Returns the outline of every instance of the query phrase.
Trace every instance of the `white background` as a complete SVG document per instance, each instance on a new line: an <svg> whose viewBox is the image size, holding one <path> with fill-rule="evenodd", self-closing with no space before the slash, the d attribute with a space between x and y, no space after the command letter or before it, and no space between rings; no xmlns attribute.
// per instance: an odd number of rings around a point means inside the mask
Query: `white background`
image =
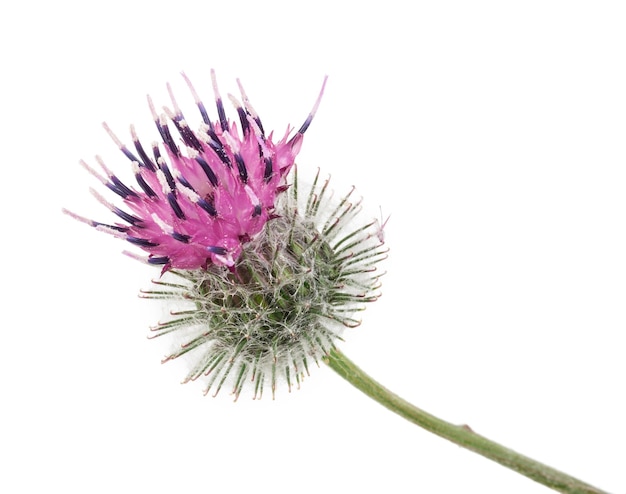
<svg viewBox="0 0 626 494"><path fill-rule="evenodd" d="M203 398L200 385L179 385L186 369L182 363L158 364L170 342L146 340L147 328L159 318L160 308L135 296L159 272L119 254L125 245L62 216L62 206L104 221L111 217L88 193L88 186L100 186L76 164L99 153L124 177L129 165L99 125L104 119L128 142L127 125L135 122L147 143L156 138L145 99L146 92L166 105L165 83L170 80L187 115L195 113L179 72L184 69L209 104L211 66L217 71L223 94L236 91L235 78L240 76L266 127L282 133L288 123L299 126L313 103L324 75L329 74L327 92L298 159L300 167L330 172L338 190L356 184L374 214L391 214L386 236L391 249L382 299L366 310L361 328L348 332L342 350L372 375L418 406L613 492L626 492L625 310L626 274L626 7L618 1L432 2L358 2L112 1L102 2L7 2L0 8L2 232L1 254L3 286L0 432L1 492L275 492L420 492L543 493L548 489L408 424L357 392L326 368L315 369L299 391L260 401Z"/></svg>

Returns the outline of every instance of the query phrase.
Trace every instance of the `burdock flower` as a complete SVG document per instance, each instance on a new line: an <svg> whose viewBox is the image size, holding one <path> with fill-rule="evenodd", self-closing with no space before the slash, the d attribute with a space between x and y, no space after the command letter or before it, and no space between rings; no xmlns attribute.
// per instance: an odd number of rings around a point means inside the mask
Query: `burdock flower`
<svg viewBox="0 0 626 494"><path fill-rule="evenodd" d="M94 196L123 221L111 224L87 219L68 212L75 218L138 246L148 253L147 262L164 266L165 270L172 268L187 269L205 268L210 264L233 267L242 251L242 246L261 232L268 220L275 216L276 196L287 188L285 180L301 147L303 136L314 116L323 93L324 86L311 112L299 130L290 138L290 128L281 139L274 140L273 134L266 135L260 118L253 108L240 83L241 103L233 96L229 95L238 113L239 125L227 119L213 70L211 71L218 119L213 123L188 78L183 75L195 99L203 121L198 131L192 131L168 86L173 108L164 108L164 113L159 115L149 97L149 106L164 145L152 144L151 154L147 152L131 126L131 132L135 153L128 149L105 123L105 128L122 152L130 161L138 187L131 187L125 184L108 168L100 157L95 157L103 172L98 172L81 160L82 165L106 186L122 198L126 209L117 207L92 190ZM175 139L169 124L173 125L180 137Z"/></svg>
<svg viewBox="0 0 626 494"><path fill-rule="evenodd" d="M231 95L240 123L229 122L212 72L218 118L213 122L186 76L203 121L198 130L192 130L171 93L172 107L159 116L150 100L149 105L163 142L147 152L131 127L134 153L104 125L124 155L130 160L137 186L127 186L97 157L101 173L83 163L105 186L122 198L123 209L92 191L121 221L102 223L66 211L70 216L140 247L147 253L146 262L162 266L161 275L143 297L169 300L174 307L169 318L152 328L153 336L176 334L177 346L163 361L188 356L192 367L185 381L205 379L205 391L216 394L226 386L236 399L248 384L254 397L260 398L268 385L273 395L279 381L298 386L312 364L322 361L362 392L415 424L558 491L576 493L602 493L599 489L504 447L474 432L470 427L451 424L417 408L380 385L348 359L335 345L344 328L360 324L355 314L379 296L379 264L386 256L383 231L385 224L364 214L354 191L335 197L327 179L321 179L319 172L308 188L298 181L294 161L323 94L324 87L303 125L294 134L289 128L280 140L267 133L239 83L241 103Z"/></svg>
<svg viewBox="0 0 626 494"><path fill-rule="evenodd" d="M241 103L231 96L240 124L228 121L212 71L218 119L212 122L190 81L184 77L195 98L203 121L198 131L192 131L170 91L172 107L159 116L150 100L149 105L164 144L154 144L149 156L131 126L135 152L130 151L105 123L105 129L132 164L137 186L127 186L97 157L104 175L81 163L105 185L123 199L124 210L92 190L97 199L124 221L106 224L68 212L72 217L136 245L148 253L147 262L164 266L156 288L142 292L144 297L169 299L182 308L153 328L154 336L175 332L180 343L165 361L184 355L191 357L192 369L186 380L207 379L205 391L214 390L215 395L226 382L236 398L247 382L252 384L254 396L260 398L266 385L274 392L280 379L290 388L309 372L310 363L327 356L344 327L359 325L354 313L362 309L364 303L376 300L380 274L375 265L385 257L377 219L362 219L360 202L353 190L343 197L335 197L327 181L317 177L308 191L299 184L294 170L292 181L286 180L320 102L324 87L303 125L293 134L288 130L277 142L265 132L240 83ZM175 127L179 138L174 138L169 126Z"/></svg>

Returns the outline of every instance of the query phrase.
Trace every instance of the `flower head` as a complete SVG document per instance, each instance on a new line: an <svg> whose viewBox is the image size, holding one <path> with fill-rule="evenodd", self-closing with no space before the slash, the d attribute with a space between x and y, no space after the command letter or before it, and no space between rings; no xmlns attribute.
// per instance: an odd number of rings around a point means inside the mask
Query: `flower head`
<svg viewBox="0 0 626 494"><path fill-rule="evenodd" d="M329 353L344 328L360 324L354 314L379 297L378 263L385 258L383 225L376 220L363 219L360 200L354 200L354 189L336 201L327 181L319 181L319 171L311 188L303 193L293 163L323 94L324 84L312 111L298 131L291 138L289 128L281 140L265 134L261 121L241 87L242 104L231 96L239 117L239 125L228 120L212 73L218 119L212 122L189 80L185 77L204 121L199 131L192 131L170 91L173 107L160 116L148 101L164 145L153 144L150 156L130 127L135 151L130 151L105 124L105 128L132 165L137 187L127 186L97 157L103 174L83 165L107 187L123 199L123 210L92 190L96 197L123 221L110 224L92 221L67 211L72 217L137 245L148 253L147 262L165 266L153 289L142 292L145 298L166 299L183 308L171 312L172 317L153 328L153 337L174 333L180 342L164 361L184 356L191 357L192 368L186 380L206 379L206 391L217 393L226 385L237 398L247 383L251 383L256 398L269 386L273 394L279 380L298 385L311 365ZM293 182L287 185L286 176L293 167ZM169 125L175 127L180 139L173 138Z"/></svg>
<svg viewBox="0 0 626 494"><path fill-rule="evenodd" d="M229 94L238 114L240 125L227 119L213 70L212 77L218 117L217 121L211 121L203 104L188 78L183 75L194 97L203 120L200 130L192 131L169 88L173 109L165 108L163 114L158 114L149 97L149 105L163 144L162 148L155 143L148 153L131 127L131 134L135 151L130 151L104 123L105 128L131 164L138 187L127 186L107 167L101 158L95 157L104 174L101 174L82 161L83 166L107 187L122 198L125 209L116 206L94 191L94 196L120 218L123 222L107 223L90 220L68 211L64 211L77 219L138 246L148 253L147 262L164 266L164 270L206 268L210 265L233 267L241 253L243 245L253 239L274 215L276 197L286 189L285 177L291 169L302 144L303 135L311 122L319 104L324 86L310 114L297 132L290 137L290 128L280 140L265 132L261 120L251 105L240 83L241 102ZM175 128L180 138L174 138L169 125Z"/></svg>

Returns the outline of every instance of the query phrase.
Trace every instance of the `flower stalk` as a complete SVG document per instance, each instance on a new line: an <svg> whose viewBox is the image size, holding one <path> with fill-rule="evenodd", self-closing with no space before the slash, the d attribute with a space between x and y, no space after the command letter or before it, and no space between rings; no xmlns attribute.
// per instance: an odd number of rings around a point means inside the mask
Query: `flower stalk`
<svg viewBox="0 0 626 494"><path fill-rule="evenodd" d="M455 425L432 415L411 404L387 389L373 379L336 348L332 348L325 360L329 367L351 384L371 398L402 417L426 430L498 463L556 491L569 494L608 494L603 491L580 480L507 448L476 433L468 425Z"/></svg>

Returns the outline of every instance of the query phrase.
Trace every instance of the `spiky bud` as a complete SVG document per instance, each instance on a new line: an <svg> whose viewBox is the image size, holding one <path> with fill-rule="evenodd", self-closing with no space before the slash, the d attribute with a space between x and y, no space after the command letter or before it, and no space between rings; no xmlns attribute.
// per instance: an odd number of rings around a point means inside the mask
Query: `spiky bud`
<svg viewBox="0 0 626 494"><path fill-rule="evenodd" d="M295 173L293 186L276 202L277 217L268 222L263 233L245 245L233 269L215 265L200 270L171 270L167 278L154 281L155 287L142 293L144 297L187 302L187 307L174 313L172 318L153 327L155 337L175 332L183 341L164 361L187 355L191 357L192 367L185 381L206 379L205 392L217 393L226 385L237 399L246 384L251 386L254 398L260 398L269 384L273 395L279 381L285 381L289 389L308 374L311 363L316 363L331 349L345 327L357 326L359 321L354 314L378 298L380 272L375 267L385 256L378 220L368 221L362 213L360 200L353 201L354 189L339 200L334 199L327 180L319 182L319 171L311 188L302 195Z"/></svg>

